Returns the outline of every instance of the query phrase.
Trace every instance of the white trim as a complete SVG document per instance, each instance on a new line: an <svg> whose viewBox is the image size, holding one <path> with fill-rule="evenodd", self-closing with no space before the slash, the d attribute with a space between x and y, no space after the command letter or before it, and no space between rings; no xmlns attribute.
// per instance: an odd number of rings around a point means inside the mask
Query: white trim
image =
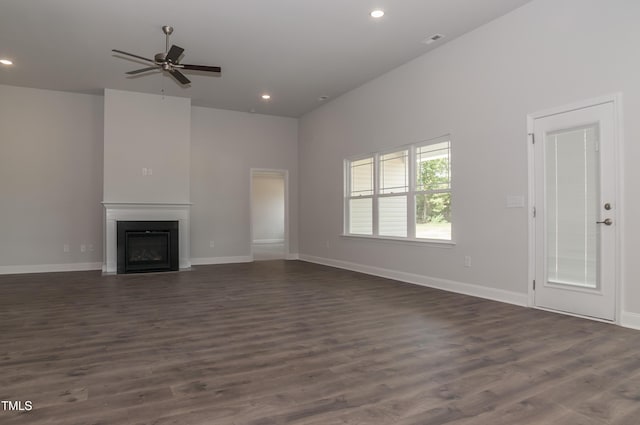
<svg viewBox="0 0 640 425"><path fill-rule="evenodd" d="M527 294L520 293L449 280L376 267L338 260L300 254L300 260L358 272L391 279L423 286L477 297L506 303L521 306L527 306Z"/></svg>
<svg viewBox="0 0 640 425"><path fill-rule="evenodd" d="M89 271L101 270L103 265L101 262L94 262L92 263L79 263L57 264L26 265L0 266L0 275L11 274L44 273L55 272Z"/></svg>
<svg viewBox="0 0 640 425"><path fill-rule="evenodd" d="M620 325L627 328L635 329L640 330L640 314L623 311L621 312Z"/></svg>
<svg viewBox="0 0 640 425"><path fill-rule="evenodd" d="M615 130L616 144L615 148L617 177L616 175L616 195L617 244L616 273L617 279L616 294L617 292L616 305L616 322L625 326L623 323L625 313L622 308L625 298L626 288L626 278L624 264L624 242L625 234L624 181L624 151L623 98L622 93L618 93L613 96Z"/></svg>
<svg viewBox="0 0 640 425"><path fill-rule="evenodd" d="M243 263L253 262L253 256L249 255L250 256L234 256L220 257L198 258L191 258L191 265L211 265L220 264Z"/></svg>
<svg viewBox="0 0 640 425"><path fill-rule="evenodd" d="M423 239L413 238L414 239L400 237L380 236L367 235L349 234L340 234L339 236L343 238L370 240L403 244L422 246L429 246L443 248L451 248L455 246L456 242L452 240Z"/></svg>
<svg viewBox="0 0 640 425"><path fill-rule="evenodd" d="M282 244L286 241L283 239L259 239L257 240L253 240L252 244L258 244L256 245L265 244Z"/></svg>
<svg viewBox="0 0 640 425"><path fill-rule="evenodd" d="M550 116L609 103L613 103L614 113L614 154L616 158L615 194L616 200L615 216L616 224L616 257L615 272L616 276L615 289L616 294L614 323L624 326L624 315L632 314L621 311L622 300L624 300L625 290L625 280L623 264L624 255L623 248L624 223L623 192L624 183L623 149L622 93L614 93L608 95L584 100L561 106L551 108L533 113L527 115L528 173L529 206L528 211L528 234L529 260L527 289L528 306L535 307L535 293L533 289L533 281L535 277L535 222L532 212L535 205L534 147L529 137L534 131L534 120Z"/></svg>
<svg viewBox="0 0 640 425"><path fill-rule="evenodd" d="M115 202L103 201L102 204L114 208L120 207L125 208L136 208L142 206L150 208L161 208L184 207L189 207L193 205L193 203L145 203L123 202Z"/></svg>
<svg viewBox="0 0 640 425"><path fill-rule="evenodd" d="M285 259L288 260L300 260L300 255L297 253L293 253L291 254L286 254Z"/></svg>
<svg viewBox="0 0 640 425"><path fill-rule="evenodd" d="M574 111L608 103L612 103L616 104L622 100L622 93L614 93L612 94L606 95L589 99L583 100L560 106L554 107L544 110L529 114L527 116L532 118L532 120L543 118L550 116Z"/></svg>
<svg viewBox="0 0 640 425"><path fill-rule="evenodd" d="M535 219L534 215L535 201L535 174L533 133L534 129L534 119L532 115L527 115L527 137L526 139L527 147L528 188L528 201L527 212L528 234L528 280L526 285L527 289L527 304L530 308L535 306L535 292L533 288L533 284L535 277Z"/></svg>

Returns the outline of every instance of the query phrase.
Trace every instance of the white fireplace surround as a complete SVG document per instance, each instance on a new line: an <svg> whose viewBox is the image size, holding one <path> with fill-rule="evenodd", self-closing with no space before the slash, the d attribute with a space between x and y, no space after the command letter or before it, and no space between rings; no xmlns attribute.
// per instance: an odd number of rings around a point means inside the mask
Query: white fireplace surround
<svg viewBox="0 0 640 425"><path fill-rule="evenodd" d="M190 204L178 203L116 203L102 202L105 209L105 252L103 268L104 273L117 273L117 221L164 221L177 220L179 224L179 269L186 269L191 267L190 258Z"/></svg>

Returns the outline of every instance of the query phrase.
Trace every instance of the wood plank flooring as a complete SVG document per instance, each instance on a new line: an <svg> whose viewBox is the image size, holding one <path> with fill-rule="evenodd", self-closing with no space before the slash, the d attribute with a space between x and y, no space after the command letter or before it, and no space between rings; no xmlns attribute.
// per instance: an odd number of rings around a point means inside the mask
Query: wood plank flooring
<svg viewBox="0 0 640 425"><path fill-rule="evenodd" d="M26 412L0 411L0 424L40 424L269 425L291 424L310 425L535 425L640 425L640 332L600 323L440 291L298 261L266 261L247 264L200 266L189 272L101 277L100 272L87 272L0 276L0 400L33 401L33 410Z"/></svg>

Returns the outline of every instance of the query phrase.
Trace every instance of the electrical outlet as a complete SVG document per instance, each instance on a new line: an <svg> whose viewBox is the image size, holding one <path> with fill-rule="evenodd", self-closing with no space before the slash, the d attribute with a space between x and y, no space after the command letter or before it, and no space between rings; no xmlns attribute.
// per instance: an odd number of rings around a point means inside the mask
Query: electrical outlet
<svg viewBox="0 0 640 425"><path fill-rule="evenodd" d="M215 244L213 240L211 240L210 243L210 248L214 248L215 246Z"/></svg>
<svg viewBox="0 0 640 425"><path fill-rule="evenodd" d="M148 172L148 170L145 166L145 168L142 168L142 174L143 176L147 176Z"/></svg>
<svg viewBox="0 0 640 425"><path fill-rule="evenodd" d="M86 252L86 246L85 244L81 244L80 246L80 250L82 253Z"/></svg>
<svg viewBox="0 0 640 425"><path fill-rule="evenodd" d="M471 257L469 256L465 256L464 259L464 263L465 267L471 267Z"/></svg>
<svg viewBox="0 0 640 425"><path fill-rule="evenodd" d="M88 243L87 248L89 252L94 252L94 248L93 244L89 244Z"/></svg>
<svg viewBox="0 0 640 425"><path fill-rule="evenodd" d="M63 251L66 253L70 252L70 249L69 244L63 244Z"/></svg>

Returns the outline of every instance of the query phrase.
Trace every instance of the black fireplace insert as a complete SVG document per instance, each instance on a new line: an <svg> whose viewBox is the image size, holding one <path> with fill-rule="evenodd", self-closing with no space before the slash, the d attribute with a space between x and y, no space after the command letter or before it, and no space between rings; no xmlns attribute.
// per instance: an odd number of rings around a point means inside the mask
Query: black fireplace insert
<svg viewBox="0 0 640 425"><path fill-rule="evenodd" d="M175 271L179 268L178 243L178 221L117 221L117 273L133 273Z"/></svg>

